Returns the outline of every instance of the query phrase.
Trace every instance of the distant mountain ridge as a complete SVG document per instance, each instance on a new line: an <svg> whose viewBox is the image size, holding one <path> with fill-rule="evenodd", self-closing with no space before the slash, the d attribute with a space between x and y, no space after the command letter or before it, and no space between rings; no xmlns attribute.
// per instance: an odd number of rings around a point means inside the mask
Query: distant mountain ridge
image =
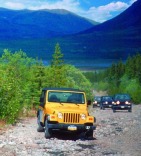
<svg viewBox="0 0 141 156"><path fill-rule="evenodd" d="M62 38L62 40L60 37L60 43L62 44L62 48L64 52L65 52L68 46L72 47L67 50L68 54L73 54L74 58L78 58L99 59L126 59L129 55L133 55L138 52L140 52L141 54L141 0L137 0L139 1L134 2L131 6L119 15L116 17L110 20L98 25L94 26L91 28L72 36Z"/></svg>
<svg viewBox="0 0 141 156"><path fill-rule="evenodd" d="M29 10L11 10L3 8L0 8L0 38L12 38L10 39L19 38L43 38L68 35L71 34L77 33L81 31L85 30L94 26L94 22L96 25L97 23L93 21L93 22L68 11L63 9L45 10L39 10L35 11Z"/></svg>
<svg viewBox="0 0 141 156"><path fill-rule="evenodd" d="M114 60L117 59L126 59L130 54L131 56L138 52L141 53L141 0L138 0L132 4L129 8L122 13L116 17L110 20L98 25L90 27L86 30L80 30L79 23L77 29L78 31L75 35L73 30L69 35L66 29L68 26L64 28L65 21L63 25L59 23L60 28L54 30L60 30L58 33L50 31L49 34L52 32L52 38L47 38L45 37L47 33L45 30L44 34L42 39L39 35L36 40L36 38L29 39L25 35L25 39L11 40L10 41L4 40L0 41L1 47L0 45L0 50L7 48L13 51L21 49L26 52L29 56L36 57L40 58L44 60L49 60L52 56L54 49L56 43L59 43L63 54L65 59L71 60L75 59L76 61L83 60L90 62L89 60L108 59ZM22 21L22 27L26 23L30 24L31 20L31 18L23 20L25 18L17 18L17 15L15 20L16 24L20 23L20 25ZM20 17L24 16L26 11L28 14L28 10L23 10L24 14L20 11ZM37 12L35 18L39 14L45 14L41 11ZM29 29L37 30L33 29L35 25L31 24ZM55 22L58 19L58 15L54 14L55 18ZM1 29L2 26L0 24L0 37L2 33ZM64 14L63 10L58 10L61 12L58 14ZM0 21L3 19L6 23L8 21L3 17ZM70 17L64 15L60 17L62 19L64 16L68 18ZM36 22L42 22L42 18L39 19L41 20ZM29 14L35 14L34 11ZM42 32L37 32L37 34L41 34ZM73 27L70 23L69 27ZM33 33L33 31L29 31L29 33ZM15 34L16 36L17 31L16 29ZM69 36L63 36L67 34ZM45 26L42 30L46 28ZM33 37L33 34L30 35ZM34 21L34 17L32 20ZM89 24L91 25L91 21ZM67 12L64 13L67 14ZM48 24L49 29L50 28ZM20 34L20 32L17 33ZM24 33L27 34L27 32Z"/></svg>
<svg viewBox="0 0 141 156"><path fill-rule="evenodd" d="M83 32L84 33L91 33L97 31L110 31L121 30L126 29L132 27L137 27L137 28L141 27L141 0L137 0L134 4L119 15L116 17L103 23L98 25L99 26L95 26Z"/></svg>

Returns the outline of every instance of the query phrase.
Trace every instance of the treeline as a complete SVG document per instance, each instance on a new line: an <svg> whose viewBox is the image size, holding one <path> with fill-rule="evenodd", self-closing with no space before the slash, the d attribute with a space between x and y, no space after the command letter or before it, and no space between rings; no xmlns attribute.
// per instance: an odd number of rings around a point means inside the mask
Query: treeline
<svg viewBox="0 0 141 156"><path fill-rule="evenodd" d="M61 52L59 44L56 44L55 51L52 56L52 61L50 66L44 66L42 62L37 59L29 58L22 50L12 53L8 50L4 50L4 52L0 60L0 119L5 121L9 123L14 123L19 116L23 111L27 111L38 106L40 94L43 87L68 87L80 89L86 91L88 98L92 98L91 91L92 86L89 80L83 75L81 71L77 69L72 65L64 64L63 55Z"/></svg>
<svg viewBox="0 0 141 156"><path fill-rule="evenodd" d="M116 93L129 93L131 96L134 102L138 104L139 103L141 103L141 66L140 68L141 60L141 54L137 53L137 54L131 57L129 56L126 62L119 61L117 64L113 63L112 66L105 70L101 71L97 71L85 74L86 77L94 84L94 88L98 90L105 90L107 91L109 95L113 95Z"/></svg>

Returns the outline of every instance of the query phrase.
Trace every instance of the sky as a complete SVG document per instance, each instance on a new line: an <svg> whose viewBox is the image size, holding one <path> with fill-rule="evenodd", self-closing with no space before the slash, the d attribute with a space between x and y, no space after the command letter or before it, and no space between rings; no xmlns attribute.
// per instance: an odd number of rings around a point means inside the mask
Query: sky
<svg viewBox="0 0 141 156"><path fill-rule="evenodd" d="M17 10L26 9L32 10L47 9L65 9L74 13L80 16L88 18L97 22L103 22L112 18L116 16L122 12L130 6L137 0L0 0L0 7Z"/></svg>

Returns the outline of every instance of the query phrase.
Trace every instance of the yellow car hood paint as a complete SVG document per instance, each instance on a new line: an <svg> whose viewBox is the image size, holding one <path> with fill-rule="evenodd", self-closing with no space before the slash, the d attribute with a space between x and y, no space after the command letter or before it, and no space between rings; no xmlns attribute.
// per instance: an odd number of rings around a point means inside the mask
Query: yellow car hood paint
<svg viewBox="0 0 141 156"><path fill-rule="evenodd" d="M83 113L87 114L88 112L87 113L87 109L86 105L79 104L81 105L77 104L50 104L52 105L48 105L44 106L46 107L45 111L46 109L46 114L50 113L48 114L54 114L59 112L66 113L64 112L71 113Z"/></svg>

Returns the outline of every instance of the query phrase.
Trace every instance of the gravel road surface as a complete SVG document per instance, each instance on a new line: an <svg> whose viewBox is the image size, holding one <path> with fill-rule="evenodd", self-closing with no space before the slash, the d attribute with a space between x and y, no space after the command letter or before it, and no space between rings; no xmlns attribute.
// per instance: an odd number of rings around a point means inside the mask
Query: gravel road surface
<svg viewBox="0 0 141 156"><path fill-rule="evenodd" d="M99 108L92 108L90 105L89 109L90 114L97 118L97 128L94 132L94 139L90 140L85 140L77 137L77 136L66 133L57 133L53 138L49 139L45 139L44 132L41 133L37 132L37 122L35 117L31 118L26 118L22 119L14 126L10 126L5 130L0 129L0 156L141 156L141 105L133 105L133 109L132 113L125 111L118 111L114 114L111 109L100 110Z"/></svg>

